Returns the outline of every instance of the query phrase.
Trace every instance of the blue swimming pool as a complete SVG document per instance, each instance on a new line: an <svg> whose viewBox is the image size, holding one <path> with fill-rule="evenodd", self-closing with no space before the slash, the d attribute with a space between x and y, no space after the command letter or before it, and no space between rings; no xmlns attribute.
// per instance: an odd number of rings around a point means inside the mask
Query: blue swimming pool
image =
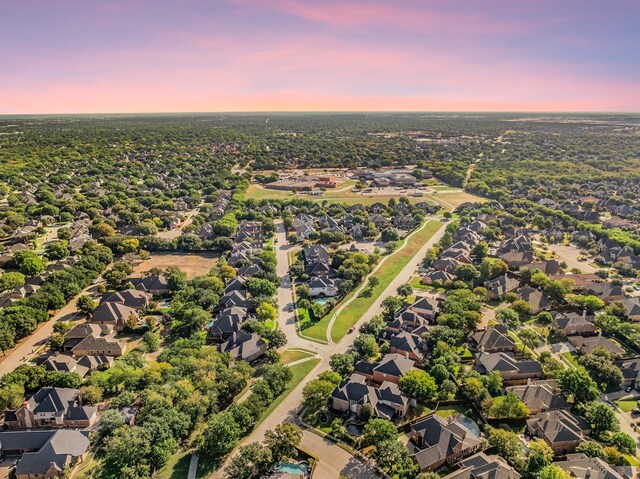
<svg viewBox="0 0 640 479"><path fill-rule="evenodd" d="M299 463L292 463L286 462L280 464L277 468L278 471L293 474L304 474L307 472L308 466L307 462Z"/></svg>

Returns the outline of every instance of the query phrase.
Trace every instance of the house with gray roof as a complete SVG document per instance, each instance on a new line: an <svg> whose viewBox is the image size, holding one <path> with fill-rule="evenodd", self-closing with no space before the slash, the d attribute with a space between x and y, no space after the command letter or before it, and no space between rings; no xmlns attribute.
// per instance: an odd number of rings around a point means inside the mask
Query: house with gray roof
<svg viewBox="0 0 640 479"><path fill-rule="evenodd" d="M481 451L465 459L458 464L458 469L444 477L443 479L520 479L521 475L503 459L500 456L494 455L489 456Z"/></svg>
<svg viewBox="0 0 640 479"><path fill-rule="evenodd" d="M470 336L469 340L472 347L478 351L490 353L503 352L508 352L515 353L517 350L517 346L508 334L508 330L504 325L496 324L497 325L488 326L484 329L477 332Z"/></svg>
<svg viewBox="0 0 640 479"><path fill-rule="evenodd" d="M65 469L71 468L84 461L89 451L90 444L86 433L74 430L50 430L48 431L22 431L0 432L0 451L3 456L14 457L20 457L16 466L15 473L16 479L56 479L62 476Z"/></svg>
<svg viewBox="0 0 640 479"><path fill-rule="evenodd" d="M537 360L527 359L517 360L513 354L504 352L492 353L481 352L476 356L476 363L473 369L477 371L481 374L489 374L494 371L498 372L506 384L512 385L525 383L530 379L536 379L542 377L542 369L540 364Z"/></svg>
<svg viewBox="0 0 640 479"><path fill-rule="evenodd" d="M453 416L446 419L442 418L433 413L411 424L411 439L420 450L413 455L421 471L431 471L437 469L446 463L454 463L463 457L479 450L483 443L481 439L465 425L461 418Z"/></svg>
<svg viewBox="0 0 640 479"><path fill-rule="evenodd" d="M567 454L564 460L554 462L554 464L566 471L572 478L581 479L628 479L634 475L631 470L625 471L623 469L612 466L601 458L593 457L593 458L581 453L576 453L572 454Z"/></svg>
<svg viewBox="0 0 640 479"><path fill-rule="evenodd" d="M507 387L505 392L512 392L524 402L531 414L536 414L552 410L561 409L569 409L570 407L555 381L542 381L538 382L528 382L527 384Z"/></svg>
<svg viewBox="0 0 640 479"><path fill-rule="evenodd" d="M357 414L365 404L370 404L373 409L374 415L379 418L392 419L397 416L404 417L408 411L409 403L409 397L405 394L401 392L397 384L389 382L384 382L378 387L367 384L366 377L357 373L353 373L346 381L342 381L340 385L333 391L331 403L334 410L341 412L349 412Z"/></svg>
<svg viewBox="0 0 640 479"><path fill-rule="evenodd" d="M235 331L227 341L219 345L220 352L229 353L235 360L243 360L249 362L258 358L266 352L267 348L267 343L255 333L249 333L243 330L236 332Z"/></svg>
<svg viewBox="0 0 640 479"><path fill-rule="evenodd" d="M530 435L540 437L553 449L556 454L564 454L574 452L577 445L587 440L587 436L591 433L591 426L584 418L575 415L567 410L561 409L536 414L527 420L527 429Z"/></svg>
<svg viewBox="0 0 640 479"><path fill-rule="evenodd" d="M9 412L5 417L5 423L9 428L16 429L76 427L88 427L94 424L97 419L97 408L86 406L81 406L78 400L79 390L70 388L57 388L47 387L41 389L25 401L21 407L14 412Z"/></svg>

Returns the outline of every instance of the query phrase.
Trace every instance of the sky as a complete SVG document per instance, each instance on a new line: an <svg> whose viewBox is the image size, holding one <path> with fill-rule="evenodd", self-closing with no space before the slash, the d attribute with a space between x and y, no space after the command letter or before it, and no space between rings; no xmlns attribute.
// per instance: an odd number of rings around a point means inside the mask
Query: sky
<svg viewBox="0 0 640 479"><path fill-rule="evenodd" d="M640 0L129 0L0 0L0 114L159 112L295 111L640 111Z"/></svg>

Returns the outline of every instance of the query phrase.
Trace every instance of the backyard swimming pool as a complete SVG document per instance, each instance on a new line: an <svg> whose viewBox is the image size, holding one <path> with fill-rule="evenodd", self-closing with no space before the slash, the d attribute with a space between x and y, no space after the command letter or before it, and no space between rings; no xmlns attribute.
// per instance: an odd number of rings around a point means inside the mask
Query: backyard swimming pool
<svg viewBox="0 0 640 479"><path fill-rule="evenodd" d="M308 463L304 462L300 463L292 463L286 462L281 464L277 467L277 471L282 472L293 474L306 474L308 467Z"/></svg>

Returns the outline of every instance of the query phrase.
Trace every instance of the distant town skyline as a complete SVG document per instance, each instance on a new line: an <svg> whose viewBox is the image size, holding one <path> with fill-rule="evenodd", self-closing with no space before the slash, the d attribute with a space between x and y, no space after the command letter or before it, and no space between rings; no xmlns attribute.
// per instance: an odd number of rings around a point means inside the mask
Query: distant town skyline
<svg viewBox="0 0 640 479"><path fill-rule="evenodd" d="M636 112L640 110L640 8L638 0L568 0L564 1L484 0L429 1L425 0L372 1L300 0L193 0L83 1L5 0L0 7L0 114L247 111L596 111Z"/></svg>

